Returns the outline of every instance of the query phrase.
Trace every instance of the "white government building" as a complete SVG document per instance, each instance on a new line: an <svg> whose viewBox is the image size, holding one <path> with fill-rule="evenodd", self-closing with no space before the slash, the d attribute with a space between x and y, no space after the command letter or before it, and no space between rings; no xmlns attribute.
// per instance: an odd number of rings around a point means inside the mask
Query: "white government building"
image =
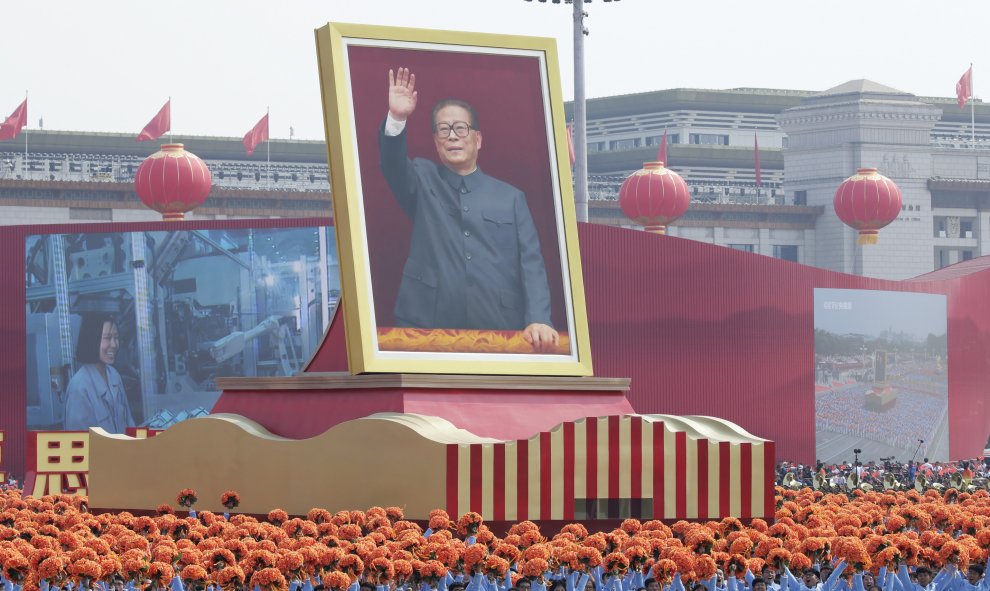
<svg viewBox="0 0 990 591"><path fill-rule="evenodd" d="M822 92L747 88L724 90L675 89L591 99L587 107L591 222L634 227L621 213L615 198L624 176L655 159L663 133L667 132L669 165L691 186L692 202L688 212L669 228L669 234L848 273L891 279L908 278L990 252L990 106L976 100L975 142L971 140L970 107L960 110L954 98L920 97L866 80L854 80ZM26 130L21 137L0 144L0 224L154 220L160 216L144 207L133 192L134 171L155 145L135 142L133 135ZM330 205L325 146L322 142L272 140L270 167L262 150L247 158L239 138L174 137L206 161L214 175L214 192L191 219L330 216ZM875 167L898 184L904 195L903 215L880 232L879 245L857 246L855 232L841 223L831 207L835 188L859 167ZM754 135L759 141L762 187L755 184Z"/></svg>

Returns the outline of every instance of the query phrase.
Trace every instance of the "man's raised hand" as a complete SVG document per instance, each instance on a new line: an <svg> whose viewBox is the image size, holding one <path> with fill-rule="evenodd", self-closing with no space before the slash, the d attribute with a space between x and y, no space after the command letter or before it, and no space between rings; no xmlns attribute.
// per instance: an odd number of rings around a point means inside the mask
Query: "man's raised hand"
<svg viewBox="0 0 990 591"><path fill-rule="evenodd" d="M397 121L405 121L415 110L418 98L415 89L415 75L410 73L409 68L398 68L397 72L390 69L388 74L389 78L389 111L393 119Z"/></svg>

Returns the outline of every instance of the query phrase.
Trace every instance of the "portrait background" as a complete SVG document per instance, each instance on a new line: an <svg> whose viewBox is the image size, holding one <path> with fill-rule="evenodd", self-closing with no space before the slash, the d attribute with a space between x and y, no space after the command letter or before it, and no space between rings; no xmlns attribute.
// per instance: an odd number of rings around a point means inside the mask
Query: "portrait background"
<svg viewBox="0 0 990 591"><path fill-rule="evenodd" d="M413 225L396 202L379 169L377 132L388 111L388 70L406 66L416 75L417 109L407 123L409 155L438 161L432 137L431 116L433 105L443 98L459 98L472 104L478 115L483 141L478 166L489 175L513 185L525 193L540 240L550 289L553 325L559 330L568 331L556 221L548 144L540 62L537 57L370 47L349 45L348 60L358 150L376 322L379 327L395 325L393 311Z"/></svg>

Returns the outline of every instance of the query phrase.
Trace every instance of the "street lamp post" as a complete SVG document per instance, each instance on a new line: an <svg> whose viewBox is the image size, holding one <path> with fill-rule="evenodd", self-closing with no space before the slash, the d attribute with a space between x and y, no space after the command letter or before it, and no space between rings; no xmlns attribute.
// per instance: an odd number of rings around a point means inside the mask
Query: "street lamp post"
<svg viewBox="0 0 990 591"><path fill-rule="evenodd" d="M588 183L586 117L586 104L584 70L584 36L588 34L588 30L584 26L584 18L586 14L583 10L581 2L573 2L573 10L574 96L573 108L574 128L574 151L575 155L574 176L575 209L577 221L588 222Z"/></svg>
<svg viewBox="0 0 990 591"><path fill-rule="evenodd" d="M582 1L564 0L565 4L573 4L574 81L573 124L574 166L574 187L576 216L578 221L588 222L588 183L585 82L584 69L584 37L590 33L584 25L584 19L589 15L583 10ZM560 4L562 0L551 0L553 4ZM602 0L607 3L620 0ZM547 0L539 0L545 4ZM592 0L584 0L585 4Z"/></svg>

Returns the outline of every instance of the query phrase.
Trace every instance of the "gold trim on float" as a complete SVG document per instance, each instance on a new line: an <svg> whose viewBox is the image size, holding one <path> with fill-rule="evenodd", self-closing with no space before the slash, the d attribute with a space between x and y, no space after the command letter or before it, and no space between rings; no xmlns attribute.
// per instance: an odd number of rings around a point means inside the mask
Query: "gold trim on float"
<svg viewBox="0 0 990 591"><path fill-rule="evenodd" d="M546 38L336 23L329 23L315 31L331 182L333 213L339 257L349 373L355 374L379 372L442 374L467 374L591 376L593 372L572 182L567 145L567 135L555 39ZM542 53L549 100L548 108L556 151L551 157L559 180L561 216L565 259L560 263L567 266L570 282L563 287L570 292L575 356L559 361L552 355L531 355L537 359L514 360L491 359L482 354L457 359L441 358L429 354L383 355L377 348L367 273L368 256L363 246L365 229L360 223L361 195L357 188L357 158L351 141L354 136L351 95L347 85L346 39L394 41L405 46L410 43L441 44L455 51L457 46L530 51Z"/></svg>

